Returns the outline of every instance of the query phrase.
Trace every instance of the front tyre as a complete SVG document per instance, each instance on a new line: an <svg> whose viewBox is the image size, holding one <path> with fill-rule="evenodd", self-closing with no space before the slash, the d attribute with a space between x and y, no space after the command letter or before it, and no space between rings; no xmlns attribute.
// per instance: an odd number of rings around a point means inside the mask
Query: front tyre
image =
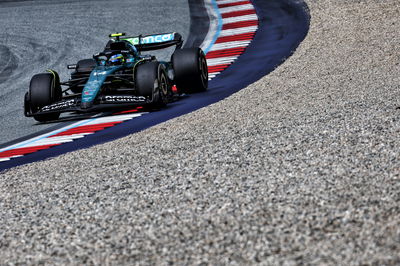
<svg viewBox="0 0 400 266"><path fill-rule="evenodd" d="M208 68L206 59L204 53L201 48L186 48L182 49L179 49L174 52L172 56L172 62L174 73L174 80L177 87L180 92L189 93L197 92L201 92L207 90L208 84Z"/></svg>
<svg viewBox="0 0 400 266"><path fill-rule="evenodd" d="M62 92L59 80L58 74L54 71L50 71L50 73L44 73L38 74L33 76L30 83L29 93L26 95L26 99L25 101L29 103L30 110L34 113L38 112L43 107L51 104L61 100L62 96ZM34 119L40 122L44 122L58 119L61 113L50 113L48 114L41 114L33 115Z"/></svg>

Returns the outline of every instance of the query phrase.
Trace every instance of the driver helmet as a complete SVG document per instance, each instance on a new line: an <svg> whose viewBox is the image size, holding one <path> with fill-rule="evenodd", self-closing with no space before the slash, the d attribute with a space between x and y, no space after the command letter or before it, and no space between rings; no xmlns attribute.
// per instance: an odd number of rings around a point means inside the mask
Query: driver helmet
<svg viewBox="0 0 400 266"><path fill-rule="evenodd" d="M111 56L109 60L109 63L112 65L120 65L124 63L125 61L125 59L123 55L121 54L117 54L112 56Z"/></svg>

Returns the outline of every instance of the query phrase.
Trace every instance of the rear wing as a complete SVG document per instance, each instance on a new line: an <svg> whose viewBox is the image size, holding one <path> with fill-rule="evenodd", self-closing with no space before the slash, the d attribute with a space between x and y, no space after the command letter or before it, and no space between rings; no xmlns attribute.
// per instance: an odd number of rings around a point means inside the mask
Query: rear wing
<svg viewBox="0 0 400 266"><path fill-rule="evenodd" d="M183 42L182 37L179 33L173 32L171 33L166 33L150 35L130 37L126 37L122 35L118 36L114 35L110 35L110 37L117 37L117 40L123 40L127 41L132 44L140 51L146 51L162 49L170 47L176 45L178 49L182 47Z"/></svg>

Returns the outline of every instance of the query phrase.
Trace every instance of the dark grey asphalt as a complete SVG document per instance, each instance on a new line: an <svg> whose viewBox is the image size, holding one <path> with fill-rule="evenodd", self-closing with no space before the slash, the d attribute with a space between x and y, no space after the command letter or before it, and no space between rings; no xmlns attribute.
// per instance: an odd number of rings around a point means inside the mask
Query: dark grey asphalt
<svg viewBox="0 0 400 266"><path fill-rule="evenodd" d="M67 64L76 63L78 59L88 58L105 47L109 33L118 31L134 34L176 31L182 33L185 38L188 34L190 20L187 0L174 0L166 2L161 0L88 1L80 1L76 0L60 1L39 0L37 1L0 1L0 63L0 117L0 144L10 141L55 125L56 124L38 124L32 119L23 117L23 96L28 88L30 79L34 74L42 72L48 68L52 68L59 72L63 80L68 78Z"/></svg>

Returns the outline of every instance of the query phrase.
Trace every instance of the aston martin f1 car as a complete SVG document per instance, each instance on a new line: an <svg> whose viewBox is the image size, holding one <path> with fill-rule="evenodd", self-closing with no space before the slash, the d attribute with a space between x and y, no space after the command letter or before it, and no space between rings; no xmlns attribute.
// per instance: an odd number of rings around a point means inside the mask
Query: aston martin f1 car
<svg viewBox="0 0 400 266"><path fill-rule="evenodd" d="M80 60L76 64L67 66L72 72L68 81L61 82L58 73L53 70L49 70L45 73L34 75L31 80L28 92L25 94L24 105L25 116L31 117L40 122L44 122L59 119L60 113L66 112L79 113L96 112L141 106L148 106L152 108L161 108L182 94L205 91L208 85L208 70L204 52L199 48L182 48L182 36L178 33L168 33L144 36L128 37L123 33L110 34L110 38L103 52L95 54L93 58ZM169 62L158 61L155 56L142 54L142 52L166 48L176 46Z"/></svg>

